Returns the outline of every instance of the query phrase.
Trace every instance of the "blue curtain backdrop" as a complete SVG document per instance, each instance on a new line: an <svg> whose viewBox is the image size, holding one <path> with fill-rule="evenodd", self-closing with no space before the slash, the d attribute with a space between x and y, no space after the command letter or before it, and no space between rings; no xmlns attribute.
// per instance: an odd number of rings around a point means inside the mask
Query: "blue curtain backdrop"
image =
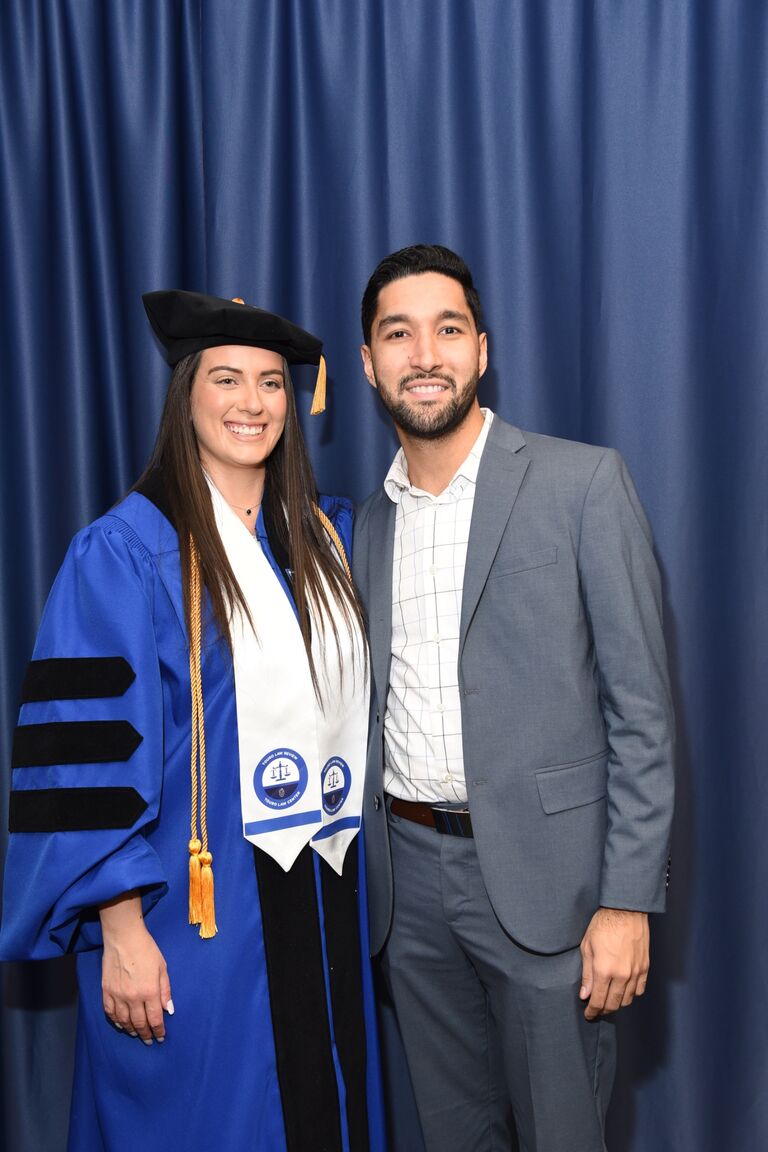
<svg viewBox="0 0 768 1152"><path fill-rule="evenodd" d="M679 795L669 915L653 925L653 974L647 997L620 1017L621 1069L610 1117L611 1152L756 1152L768 1146L766 687L768 427L768 7L760 0L41 0L2 0L0 7L0 322L3 630L0 657L3 779L6 775L19 684L46 593L71 534L122 494L147 460L167 378L144 318L139 293L169 285L239 296L293 318L325 338L333 396L326 418L304 421L321 486L361 498L381 481L395 443L358 364L358 302L368 274L382 255L409 242L442 242L458 249L473 267L485 305L492 367L483 400L522 427L618 447L628 459L652 522L665 581L668 631L679 712ZM74 1012L72 973L64 963L5 968L1 1050L5 1147L20 1152L63 1149ZM398 1080L397 1152L420 1148L404 1087Z"/></svg>

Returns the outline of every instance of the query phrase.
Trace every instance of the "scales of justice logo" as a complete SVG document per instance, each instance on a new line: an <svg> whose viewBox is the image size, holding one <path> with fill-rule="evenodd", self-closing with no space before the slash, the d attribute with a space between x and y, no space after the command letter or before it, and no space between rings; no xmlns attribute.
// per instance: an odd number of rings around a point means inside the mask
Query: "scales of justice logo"
<svg viewBox="0 0 768 1152"><path fill-rule="evenodd" d="M325 812L329 815L335 815L341 808L349 793L351 785L351 772L346 762L341 757L335 756L328 760L322 771L322 801Z"/></svg>
<svg viewBox="0 0 768 1152"><path fill-rule="evenodd" d="M304 760L296 751L286 748L279 748L269 752L260 760L255 771L253 781L255 792L263 804L274 809L283 809L291 807L299 801L306 790L308 779L308 770Z"/></svg>

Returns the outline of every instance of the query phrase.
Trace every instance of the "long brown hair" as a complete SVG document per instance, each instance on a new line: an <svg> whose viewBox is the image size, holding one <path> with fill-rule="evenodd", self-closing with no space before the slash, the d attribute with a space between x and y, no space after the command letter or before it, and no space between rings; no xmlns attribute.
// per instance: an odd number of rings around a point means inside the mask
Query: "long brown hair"
<svg viewBox="0 0 768 1152"><path fill-rule="evenodd" d="M284 364L287 406L284 432L267 460L264 499L269 501L270 524L293 572L292 590L315 691L319 698L318 679L311 648L312 632L310 605L315 607L314 621L324 631L329 620L340 659L338 631L330 610L329 593L340 612L351 636L356 628L365 636L362 606L354 588L343 571L314 510L317 499L316 487L297 413L294 390L288 369ZM191 392L202 354L198 352L184 358L174 367L154 448L147 467L133 489L139 489L159 470L178 536L187 632L190 636L190 535L195 541L202 581L207 589L217 630L231 648L231 618L237 605L254 628L249 608L233 572L216 525L208 486L201 464L191 413Z"/></svg>

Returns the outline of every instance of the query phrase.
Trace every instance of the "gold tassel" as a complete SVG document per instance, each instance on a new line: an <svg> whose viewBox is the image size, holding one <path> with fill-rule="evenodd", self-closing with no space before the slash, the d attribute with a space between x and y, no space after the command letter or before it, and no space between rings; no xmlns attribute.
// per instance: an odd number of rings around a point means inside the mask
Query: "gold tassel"
<svg viewBox="0 0 768 1152"><path fill-rule="evenodd" d="M315 415L322 413L325 409L326 405L326 363L325 358L321 355L320 357L316 382L310 414Z"/></svg>
<svg viewBox="0 0 768 1152"><path fill-rule="evenodd" d="M200 924L202 916L201 870L199 854L202 846L199 839L191 839L189 843L189 923L195 925Z"/></svg>
<svg viewBox="0 0 768 1152"><path fill-rule="evenodd" d="M215 920L214 889L214 881L212 867L212 854L203 850L200 854L202 901L202 912L200 932L200 936L205 939L211 938L218 932Z"/></svg>

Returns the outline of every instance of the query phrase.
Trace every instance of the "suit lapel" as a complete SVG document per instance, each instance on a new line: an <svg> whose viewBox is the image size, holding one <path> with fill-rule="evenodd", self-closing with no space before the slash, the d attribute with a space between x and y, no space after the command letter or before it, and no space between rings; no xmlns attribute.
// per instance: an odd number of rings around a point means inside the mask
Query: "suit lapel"
<svg viewBox="0 0 768 1152"><path fill-rule="evenodd" d="M371 553L368 558L369 614L369 626L372 672L380 707L386 706L391 650L392 618L392 591L395 515L395 505L382 490L376 503L370 510L368 529L369 548L374 542L378 546L375 555Z"/></svg>
<svg viewBox="0 0 768 1152"><path fill-rule="evenodd" d="M468 545L463 587L460 632L460 657L469 626L473 617L530 461L528 457L519 451L526 442L519 429L505 423L495 415L479 467Z"/></svg>

